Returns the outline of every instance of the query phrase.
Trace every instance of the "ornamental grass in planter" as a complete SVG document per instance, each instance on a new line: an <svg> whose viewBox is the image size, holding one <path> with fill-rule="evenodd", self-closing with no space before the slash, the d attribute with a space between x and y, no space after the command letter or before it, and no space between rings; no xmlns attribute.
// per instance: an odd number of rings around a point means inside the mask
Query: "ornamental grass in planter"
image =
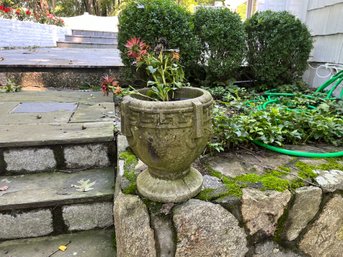
<svg viewBox="0 0 343 257"><path fill-rule="evenodd" d="M145 70L149 78L146 88L139 90L133 90L129 95L125 96L121 105L121 117L122 133L126 136L130 146L135 154L149 167L137 177L137 188L140 194L151 200L161 202L179 202L184 201L198 194L202 185L202 176L195 168L191 167L192 162L201 154L211 135L211 116L212 98L209 92L202 89L189 87L185 80L183 69L179 62L180 53L176 50L168 50L163 39L152 52L144 42L137 38L133 38L127 42L128 56L133 60L133 64L139 69Z"/></svg>

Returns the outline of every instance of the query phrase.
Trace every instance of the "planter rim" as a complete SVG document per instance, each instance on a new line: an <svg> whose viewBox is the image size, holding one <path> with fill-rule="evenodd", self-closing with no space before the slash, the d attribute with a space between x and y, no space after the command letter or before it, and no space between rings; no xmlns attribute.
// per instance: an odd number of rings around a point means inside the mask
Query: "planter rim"
<svg viewBox="0 0 343 257"><path fill-rule="evenodd" d="M177 90L182 94L183 90L185 95L186 93L194 92L199 95L194 97L183 100L169 101L153 101L145 100L137 98L134 94L125 96L124 99L125 102L130 102L130 107L138 107L138 108L142 106L147 107L154 109L169 109L193 107L194 101L200 102L201 104L210 105L213 101L211 94L207 91L203 89L192 87L185 87ZM144 88L137 91L144 94L149 88Z"/></svg>

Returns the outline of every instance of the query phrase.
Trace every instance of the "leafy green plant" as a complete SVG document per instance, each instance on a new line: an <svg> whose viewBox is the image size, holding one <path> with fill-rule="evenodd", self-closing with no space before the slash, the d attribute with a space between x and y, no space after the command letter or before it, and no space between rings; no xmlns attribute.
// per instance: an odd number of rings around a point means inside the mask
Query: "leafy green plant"
<svg viewBox="0 0 343 257"><path fill-rule="evenodd" d="M318 97L309 98L299 95L295 97L281 100L279 104L269 104L266 110L259 110L258 106L267 100L253 93L249 101L249 94L244 90L233 89L225 97L227 101L219 101L215 107L213 113L214 135L210 147L216 151L220 151L226 148L230 148L241 144L248 143L253 140L258 140L264 143L269 144L281 145L286 144L300 144L311 142L324 142L336 145L342 145L343 129L343 121L339 108L342 101L334 100L327 100L323 102L322 98ZM318 107L314 109L308 108L309 103ZM326 105L325 109L322 104Z"/></svg>
<svg viewBox="0 0 343 257"><path fill-rule="evenodd" d="M10 93L13 92L19 92L21 90L21 86L16 83L15 80L11 79L8 79L6 85L2 86L1 84L0 87L0 92Z"/></svg>
<svg viewBox="0 0 343 257"><path fill-rule="evenodd" d="M181 54L180 59L181 64L185 67L186 71L190 72L192 66L196 65L200 52L200 44L193 32L192 16L184 7L177 5L175 1L169 0L140 0L130 2L123 11L119 14L119 23L118 46L122 54L122 60L125 65L131 65L130 60L127 55L128 50L124 47L128 40L134 37L142 39L150 46L155 45L160 38L165 38L170 45L166 48L180 49Z"/></svg>
<svg viewBox="0 0 343 257"><path fill-rule="evenodd" d="M238 14L232 12L226 8L212 9L214 8L199 8L195 14L194 20L195 32L200 37L202 48L202 52L200 60L202 66L206 72L206 81L225 81L235 76L236 69L242 64L245 43L244 28L242 23Z"/></svg>
<svg viewBox="0 0 343 257"><path fill-rule="evenodd" d="M281 12L265 11L256 13L249 19L245 23L245 29L247 36L247 61L252 71L258 85L264 85L268 88L272 88L280 84L288 84L297 80L303 73L307 66L307 62L312 46L312 38L306 26L298 19L287 12Z"/></svg>

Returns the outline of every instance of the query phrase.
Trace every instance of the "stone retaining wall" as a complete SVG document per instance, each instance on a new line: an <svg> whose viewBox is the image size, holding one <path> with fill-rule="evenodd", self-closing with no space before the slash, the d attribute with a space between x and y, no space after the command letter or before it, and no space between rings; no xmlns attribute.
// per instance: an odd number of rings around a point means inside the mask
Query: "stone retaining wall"
<svg viewBox="0 0 343 257"><path fill-rule="evenodd" d="M29 173L34 173L46 171L82 169L108 167L114 164L115 142L107 142L105 143L91 143L72 145L59 145L39 147L4 148L0 148L0 175L13 175Z"/></svg>
<svg viewBox="0 0 343 257"><path fill-rule="evenodd" d="M55 47L58 40L63 40L66 34L71 35L71 29L68 28L51 25L42 24L29 21L23 21L8 19L0 18L0 47Z"/></svg>
<svg viewBox="0 0 343 257"><path fill-rule="evenodd" d="M258 257L298 257L302 256L321 257L338 257L342 255L343 239L343 170L329 171L324 174L319 174L316 181L293 190L276 191L272 190L261 190L258 184L252 184L242 189L242 197L230 196L221 197L210 201L205 201L198 199L192 199L180 204L169 203L163 204L150 201L139 196L136 191L132 189L132 174L137 174L145 168L144 164L140 162L134 166L134 170L129 170L124 157L118 160L119 171L117 175L114 211L117 248L117 257L131 256L196 257L228 256L233 257L253 256ZM203 190L211 188L218 191L224 185L218 178L205 174ZM116 141L122 144L118 146L119 153L125 150L125 138L120 138ZM129 187L130 194L124 194ZM326 187L327 183L331 183L332 187ZM234 165L227 168L236 169ZM280 162L275 157L274 162ZM262 165L269 165L267 161Z"/></svg>

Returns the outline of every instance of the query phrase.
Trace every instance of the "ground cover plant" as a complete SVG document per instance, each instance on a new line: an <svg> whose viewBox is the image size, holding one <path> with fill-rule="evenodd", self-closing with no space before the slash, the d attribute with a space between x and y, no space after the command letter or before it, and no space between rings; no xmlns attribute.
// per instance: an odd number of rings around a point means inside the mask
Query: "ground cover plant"
<svg viewBox="0 0 343 257"><path fill-rule="evenodd" d="M214 109L213 118L214 136L210 146L217 151L221 151L246 143L256 140L269 144L281 146L285 144L301 144L317 142L327 143L338 146L343 144L343 136L342 101L337 99L325 99L321 93L313 94L312 98L303 97L305 95L300 93L290 97L280 97L278 102L272 103L262 108L261 107L268 101L267 97L260 93L242 88L232 86L226 89L222 88L209 89L213 91L221 92L221 96ZM296 91L302 91L298 87Z"/></svg>

